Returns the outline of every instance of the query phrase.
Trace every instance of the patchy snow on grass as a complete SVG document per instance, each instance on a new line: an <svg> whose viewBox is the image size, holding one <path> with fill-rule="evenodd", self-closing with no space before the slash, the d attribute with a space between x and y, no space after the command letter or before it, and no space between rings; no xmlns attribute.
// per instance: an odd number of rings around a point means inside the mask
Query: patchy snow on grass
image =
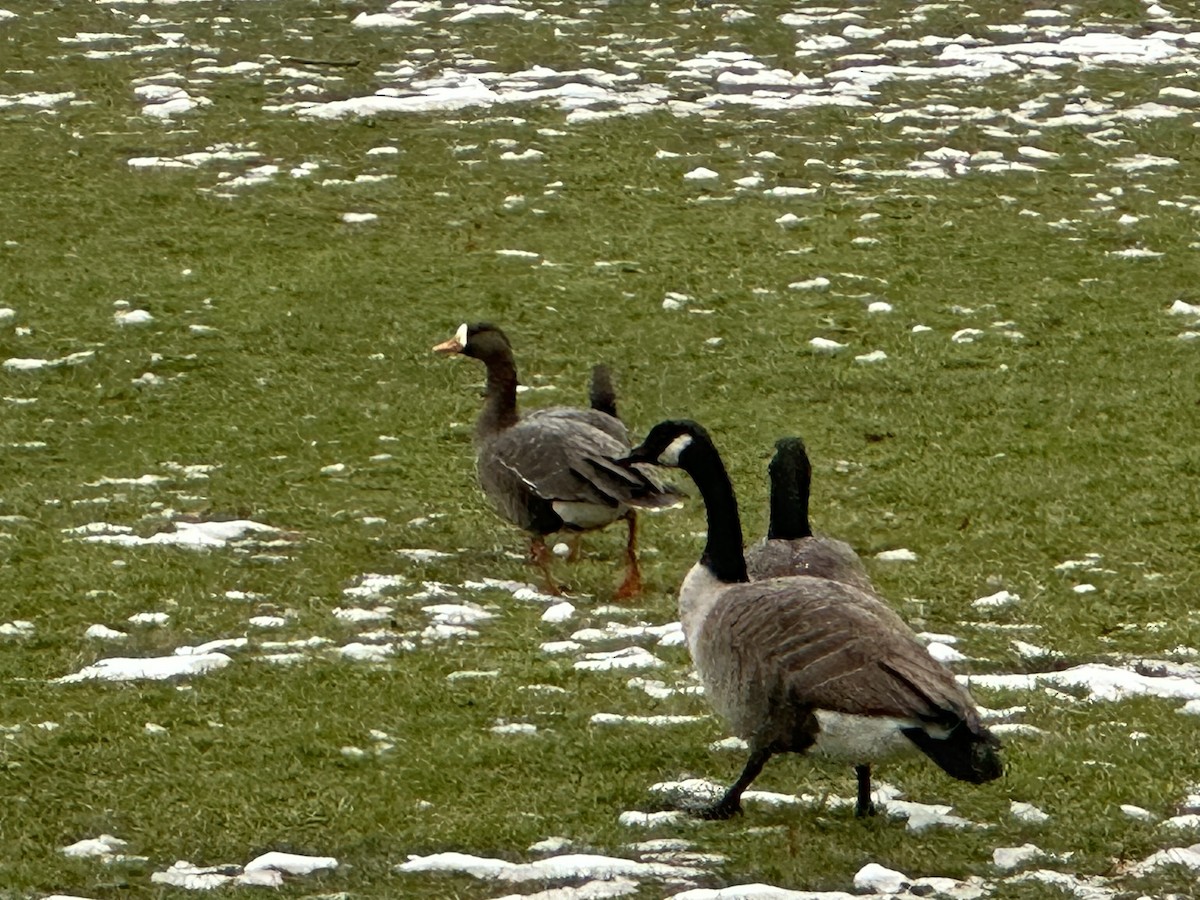
<svg viewBox="0 0 1200 900"><path fill-rule="evenodd" d="M114 544L127 547L144 546L173 546L197 550L225 547L243 540L252 534L277 534L280 530L257 522L246 520L233 520L220 522L187 522L179 521L172 523L173 531L162 531L144 538L125 530L86 534L81 539L89 542Z"/></svg>
<svg viewBox="0 0 1200 900"><path fill-rule="evenodd" d="M128 841L117 838L110 834L105 833L96 838L81 840L62 848L60 852L69 857L83 858L94 857L111 857L121 853L128 845Z"/></svg>
<svg viewBox="0 0 1200 900"><path fill-rule="evenodd" d="M694 723L708 720L711 717L704 715L627 715L608 713L594 713L588 721L593 725L613 726L620 725L643 725L657 727Z"/></svg>
<svg viewBox="0 0 1200 900"><path fill-rule="evenodd" d="M414 562L425 563L453 557L453 553L440 550L423 548L415 549L403 548L392 551L397 555L403 558Z"/></svg>
<svg viewBox="0 0 1200 900"><path fill-rule="evenodd" d="M35 371L80 365L89 361L95 357L97 351L89 350L69 354L63 357L50 359L38 358L11 358L4 361L3 368L10 371L25 372Z"/></svg>
<svg viewBox="0 0 1200 900"><path fill-rule="evenodd" d="M335 857L320 857L277 851L270 851L257 857L246 864L243 871L247 873L262 870L271 870L295 876L309 875L315 872L336 869L339 864Z"/></svg>
<svg viewBox="0 0 1200 900"><path fill-rule="evenodd" d="M972 607L979 609L996 609L1011 606L1020 602L1020 596L1007 590L1002 590L995 593L978 598L971 603Z"/></svg>
<svg viewBox="0 0 1200 900"><path fill-rule="evenodd" d="M609 652L586 653L583 658L574 663L574 668L583 671L591 671L595 672L631 669L662 668L666 663L641 647L633 646Z"/></svg>
<svg viewBox="0 0 1200 900"><path fill-rule="evenodd" d="M436 873L465 874L479 879L521 882L528 881L550 881L584 879L610 879L621 877L662 879L695 877L704 871L692 867L644 862L623 858L589 854L569 854L549 857L529 863L512 863L504 860L480 857L456 852L445 852L426 856L411 855L407 862L394 866L394 871L401 874Z"/></svg>
<svg viewBox="0 0 1200 900"><path fill-rule="evenodd" d="M1043 684L1087 690L1088 701L1117 701L1132 697L1150 696L1167 699L1200 700L1200 678L1176 675L1150 676L1128 668L1099 663L1090 663L1058 671L1037 673L959 676L959 680L969 686L1001 690L1033 690Z"/></svg>
<svg viewBox="0 0 1200 900"><path fill-rule="evenodd" d="M179 677L201 675L224 668L232 663L232 658L222 653L215 652L195 655L175 655L164 657L138 658L112 658L102 659L76 673L52 679L51 683L66 684L88 681L117 681L164 680Z"/></svg>
<svg viewBox="0 0 1200 900"><path fill-rule="evenodd" d="M183 860L177 861L164 871L150 874L151 883L191 890L211 890L229 885L280 887L284 882L283 875L302 876L337 868L338 862L334 857L316 857L273 851L259 856L244 866L228 865L202 867Z"/></svg>
<svg viewBox="0 0 1200 900"><path fill-rule="evenodd" d="M914 551L906 548L900 548L896 549L883 551L875 554L875 559L884 562L913 562L917 561L918 557Z"/></svg>

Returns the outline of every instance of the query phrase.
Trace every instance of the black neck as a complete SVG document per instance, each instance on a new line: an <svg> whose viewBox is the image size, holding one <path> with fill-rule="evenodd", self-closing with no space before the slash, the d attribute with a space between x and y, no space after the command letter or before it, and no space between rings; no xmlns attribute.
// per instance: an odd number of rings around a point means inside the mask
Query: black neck
<svg viewBox="0 0 1200 900"><path fill-rule="evenodd" d="M718 580L728 583L749 582L743 550L743 537L735 493L718 451L707 439L697 436L679 462L698 487L705 503L707 519L707 542L699 562L709 569Z"/></svg>
<svg viewBox="0 0 1200 900"><path fill-rule="evenodd" d="M518 380L516 368L511 352L504 348L489 353L482 359L487 369L487 378L485 404L476 426L476 437L486 438L515 424L518 420L516 393Z"/></svg>
<svg viewBox="0 0 1200 900"><path fill-rule="evenodd" d="M811 467L805 455L801 459L789 460L778 456L772 463L770 473L771 482L769 540L796 540L812 536L808 513L810 495Z"/></svg>

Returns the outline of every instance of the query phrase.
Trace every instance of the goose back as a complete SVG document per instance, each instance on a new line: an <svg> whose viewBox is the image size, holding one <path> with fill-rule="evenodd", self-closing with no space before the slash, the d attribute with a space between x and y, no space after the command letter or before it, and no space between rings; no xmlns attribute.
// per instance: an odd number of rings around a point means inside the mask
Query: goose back
<svg viewBox="0 0 1200 900"><path fill-rule="evenodd" d="M874 591L874 586L861 560L849 544L834 538L813 534L809 520L812 466L803 441L798 437L786 437L776 442L776 451L769 465L770 495L770 522L767 537L753 545L746 553L747 569L751 578L760 579L800 575L833 579L867 591Z"/></svg>
<svg viewBox="0 0 1200 900"><path fill-rule="evenodd" d="M875 595L829 579L795 576L724 586L695 598L681 591L681 608L689 649L711 703L737 733L758 745L786 749L812 747L813 752L856 763L870 762L900 751L925 748L911 733L917 731L939 745L958 728L978 739L985 734L971 697L946 667L934 660L901 618ZM990 776L985 760L977 777ZM683 610L690 604L699 615Z"/></svg>
<svg viewBox="0 0 1200 900"><path fill-rule="evenodd" d="M625 515L631 507L672 506L678 498L664 495L662 487L642 470L617 466L612 460L623 456L629 448L623 423L593 409L551 408L530 413L512 426L477 441L477 470L482 489L501 515L528 531L546 534L565 528L586 529L601 527Z"/></svg>
<svg viewBox="0 0 1200 900"><path fill-rule="evenodd" d="M848 543L828 536L814 535L792 540L764 538L748 548L745 555L748 572L753 580L802 575L831 579L865 591L874 591L874 585L861 559Z"/></svg>

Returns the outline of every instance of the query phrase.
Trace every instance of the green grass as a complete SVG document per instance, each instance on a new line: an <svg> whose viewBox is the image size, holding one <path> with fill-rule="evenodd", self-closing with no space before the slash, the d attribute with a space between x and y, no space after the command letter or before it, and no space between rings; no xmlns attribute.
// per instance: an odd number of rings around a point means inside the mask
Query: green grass
<svg viewBox="0 0 1200 900"><path fill-rule="evenodd" d="M502 593L480 595L498 614L474 640L421 647L379 667L314 657L293 667L275 667L242 650L228 669L182 684L49 684L105 655L153 656L220 637L353 640L357 630L331 617L357 575L383 571L412 579L393 599L396 630L423 627L418 582L527 577L520 535L494 518L474 485L469 437L483 372L429 354L463 320L494 319L512 336L525 382L556 387L523 403L581 403L592 362L611 363L632 432L686 414L713 430L738 488L748 535L764 530L766 459L779 435L802 434L815 460L814 521L865 554L908 546L918 564L870 564L873 577L915 626L961 635L970 673L1026 670L1005 633L971 623L1027 624L1015 637L1062 651L1069 663L1195 645L1197 349L1164 311L1176 297L1195 302L1196 214L1158 201L1199 202L1194 117L1119 125L1130 145L1104 149L1070 128L1005 142L968 123L945 136L915 137L860 111L816 109L783 115L731 110L710 121L658 113L564 128L562 112L538 106L321 124L261 110L279 91L260 79L217 76L200 90L214 106L165 126L141 117L131 79L189 65L197 50L168 51L148 60L86 61L56 37L130 25L94 3L43 9L22 0L0 30L0 94L73 88L87 105L0 111L0 300L32 334L0 329L1 358L97 353L82 366L37 373L0 372L0 395L37 401L5 407L0 423L5 526L0 621L32 620L32 636L0 638L0 726L17 729L0 741L0 896L174 897L148 879L174 861L241 864L268 848L337 856L337 872L290 882L283 893L488 898L507 889L469 879L392 875L409 854L451 850L523 860L531 842L565 834L581 848L617 854L644 834L617 825L619 811L655 808L649 785L687 775L731 780L741 760L705 749L725 732L717 721L658 730L590 726L592 712L704 713L701 699L649 700L619 674L581 674L537 646L607 620L589 610L608 601L618 578L618 531L588 537L584 562L562 573L582 595L580 621L552 627ZM750 810L733 823L669 830L729 859L708 881L846 891L857 868L874 860L914 876L992 876L991 849L1029 842L1072 857L1063 870L1094 875L1193 839L1120 816L1121 802L1169 815L1199 778L1193 721L1162 700L1070 705L1039 694L978 692L988 707L1022 703L1046 737L1010 739L1004 780L972 789L917 761L881 767L879 777L991 829L914 835L894 821L858 822L842 810ZM757 27L626 2L590 18L577 43L556 39L548 22L481 24L445 32L351 30L341 4L233 3L225 24L185 5L150 9L230 63L268 53L361 61L332 92L348 97L374 90L373 70L423 46L495 60L501 68L597 65L588 47L644 35L689 53L736 45L789 67L794 34L773 19L791 5L762 3ZM67 540L61 530L100 520L158 531L174 511L207 518L253 517L294 537L277 563L239 552L113 547ZM837 168L847 157L890 170L939 145L1011 153L1024 141L1064 154L1036 175L970 175L945 181L845 177ZM317 175L213 197L224 162L192 172L131 171L128 157L193 152L216 142L253 143L265 163L320 162ZM647 622L670 621L679 580L698 554L704 514L694 500L685 510L644 520ZM995 80L967 86L894 82L881 88L880 107L907 108L936 93L959 105L1004 109L1063 86ZM773 184L819 187L811 198L772 201L750 191L710 204L680 176L702 164L731 180L759 170ZM781 758L761 776L762 789L850 794L850 770ZM1157 97L1156 72L1100 68L1072 81L1130 106ZM57 848L107 831L149 862L110 866L63 858ZM101 478L171 473L164 463L218 465L207 479L146 487L86 485ZM1078 596L1052 566L1091 551L1104 554L1097 592ZM1107 163L1141 151L1180 159L1175 170L1122 174ZM1120 886L1152 895L1193 890L1194 877L1172 871ZM1023 596L1019 606L984 616L969 605L999 583ZM1009 800L1032 801L1054 817L1047 827L1022 826L1008 815ZM111 320L116 300L153 313L152 325L118 330ZM972 24L944 11L905 36L955 34ZM420 566L397 558L400 546L460 550L452 559ZM542 163L502 163L496 139L545 151ZM370 728L392 737L390 752L350 760L342 746L371 747ZM132 632L117 648L82 637L98 621ZM1006 882L993 897L1061 897L1056 888ZM687 292L710 316L662 310L666 291ZM247 628L250 614L289 612L288 626L269 634ZM367 186L321 186L320 180L380 172L396 178ZM149 610L172 614L164 629L132 628L126 617ZM534 722L536 737L491 735L496 721ZM685 651L657 649L674 681L689 670ZM808 352L814 335L852 345L834 358ZM975 3L988 22L1015 22L1019 8ZM1166 254L1143 262L1105 255L1137 244ZM825 293L788 291L787 284L822 275L833 281ZM378 222L355 228L339 220L346 210L377 212ZM553 266L497 256L497 249L534 250ZM497 678L447 682L451 671L499 669ZM1100 11L1136 20L1140 5L1111 2ZM1095 194L1116 188L1115 211L1096 214ZM890 315L866 314L866 293L893 303ZM812 218L792 231L773 224L785 211ZM965 326L989 332L975 344L950 343ZM1009 319L1025 338L1012 342L990 326ZM364 156L382 143L402 148L399 158ZM852 359L877 348L889 357L876 367ZM250 604L223 598L228 589L264 595ZM537 683L565 687L566 695L521 690ZM1132 229L1115 224L1122 212L1145 217ZM909 7L884 3L885 23ZM149 370L165 382L134 385Z"/></svg>

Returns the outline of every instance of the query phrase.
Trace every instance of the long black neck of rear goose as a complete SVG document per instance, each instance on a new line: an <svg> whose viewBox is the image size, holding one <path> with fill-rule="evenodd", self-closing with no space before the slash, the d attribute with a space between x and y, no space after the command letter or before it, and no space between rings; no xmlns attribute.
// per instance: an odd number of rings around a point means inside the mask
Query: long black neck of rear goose
<svg viewBox="0 0 1200 900"><path fill-rule="evenodd" d="M735 493L727 472L716 448L706 436L694 435L692 444L680 460L680 464L696 484L704 500L707 518L707 542L699 562L709 569L718 580L727 583L749 582L743 550L743 537Z"/></svg>
<svg viewBox="0 0 1200 900"><path fill-rule="evenodd" d="M477 357L486 365L487 377L485 403L476 425L476 438L484 440L516 424L519 418L517 411L516 392L518 380L517 372L511 349L498 339L490 339L486 345L477 351Z"/></svg>
<svg viewBox="0 0 1200 900"><path fill-rule="evenodd" d="M811 478L811 464L802 447L791 446L780 448L770 466L771 493L770 498L770 521L767 539L778 540L797 540L812 536L808 514Z"/></svg>

